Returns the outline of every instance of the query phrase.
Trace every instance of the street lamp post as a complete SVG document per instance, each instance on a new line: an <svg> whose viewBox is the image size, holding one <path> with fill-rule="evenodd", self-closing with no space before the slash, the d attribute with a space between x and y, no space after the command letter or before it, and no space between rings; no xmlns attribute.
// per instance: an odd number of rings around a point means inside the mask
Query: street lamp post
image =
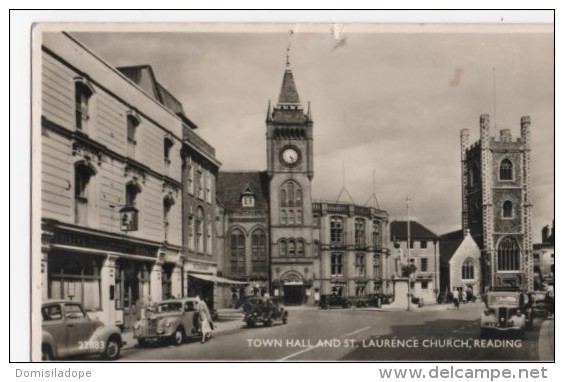
<svg viewBox="0 0 564 382"><path fill-rule="evenodd" d="M407 311L410 311L411 299L411 256L410 223L410 200L407 195L406 200L407 212L407 268L408 288L407 301Z"/></svg>

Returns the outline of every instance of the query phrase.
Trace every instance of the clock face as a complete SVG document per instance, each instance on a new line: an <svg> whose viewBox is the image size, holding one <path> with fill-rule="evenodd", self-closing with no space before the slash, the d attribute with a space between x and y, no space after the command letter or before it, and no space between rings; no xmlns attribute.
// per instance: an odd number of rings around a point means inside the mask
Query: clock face
<svg viewBox="0 0 564 382"><path fill-rule="evenodd" d="M286 148L282 153L282 158L285 163L289 165L293 165L297 163L299 158L299 153L296 149L292 148Z"/></svg>

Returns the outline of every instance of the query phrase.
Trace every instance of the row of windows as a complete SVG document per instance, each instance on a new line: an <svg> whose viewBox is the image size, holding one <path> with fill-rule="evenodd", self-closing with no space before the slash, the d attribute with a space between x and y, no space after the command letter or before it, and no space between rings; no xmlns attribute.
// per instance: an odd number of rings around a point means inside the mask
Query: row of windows
<svg viewBox="0 0 564 382"><path fill-rule="evenodd" d="M424 240L420 240L422 241L419 241L419 248L422 249L427 249L428 247L428 241ZM410 240L409 245L409 247L410 249L414 249L416 240ZM395 242L394 240L394 248L398 249L399 247L400 249L401 245L400 241L396 240Z"/></svg>
<svg viewBox="0 0 564 382"><path fill-rule="evenodd" d="M195 195L196 197L209 203L212 203L212 173L200 168L196 168L195 163L186 163L187 169L187 192L192 195Z"/></svg>
<svg viewBox="0 0 564 382"><path fill-rule="evenodd" d="M305 254L305 244L303 239L294 239L280 239L278 243L279 249L279 256L286 257L284 256L293 257L303 257Z"/></svg>
<svg viewBox="0 0 564 382"><path fill-rule="evenodd" d="M92 166L84 162L80 162L75 165L74 172L74 187L75 215L74 219L76 224L91 226L95 214L91 209L95 207L96 203L92 203L91 198L96 195L94 188L94 179L96 172ZM141 188L135 181L130 181L125 186L125 206L120 206L121 218L121 229L125 231L133 231L139 229L138 225L140 209L139 196L141 192ZM174 198L170 195L165 195L162 202L163 208L163 219L164 241L168 240L169 230L169 218L172 207L175 203Z"/></svg>
<svg viewBox="0 0 564 382"><path fill-rule="evenodd" d="M345 272L344 254L340 253L333 253L331 256L331 262L330 269L332 277L342 277ZM355 259L355 271L354 273L355 277L366 277L366 254L356 254ZM380 255L376 254L373 257L373 277L381 277L380 270L381 266L380 261Z"/></svg>
<svg viewBox="0 0 564 382"><path fill-rule="evenodd" d="M499 180L504 181L510 181L514 180L514 168L513 164L511 160L506 158L501 161L499 168ZM473 162L470 165L468 176L469 177L468 181L470 187L477 185L479 181L480 171L478 167L477 163Z"/></svg>
<svg viewBox="0 0 564 382"><path fill-rule="evenodd" d="M301 209L290 209L282 208L280 212L280 224L283 225L299 225L303 224L303 213Z"/></svg>
<svg viewBox="0 0 564 382"><path fill-rule="evenodd" d="M244 233L238 229L232 231L230 238L230 260L231 274L236 275L247 275L246 252L246 238ZM256 229L251 235L251 273L266 273L267 244L266 235L264 231L260 229Z"/></svg>
<svg viewBox="0 0 564 382"><path fill-rule="evenodd" d="M344 218L339 216L332 216L330 219L330 240L331 244L345 244L344 225ZM357 218L355 219L354 240L354 244L357 246L363 246L367 245L366 240L366 224L365 219ZM382 239L381 241L380 222L376 221L373 221L372 238L372 246L381 247Z"/></svg>
<svg viewBox="0 0 564 382"><path fill-rule="evenodd" d="M91 120L89 108L94 91L87 83L80 81L75 81L75 124L77 130L87 134L90 127ZM136 155L137 137L138 131L141 124L141 119L135 112L129 111L125 120L126 128L127 156L134 159ZM168 175L168 171L171 161L171 149L174 143L170 136L163 137L163 152L165 175Z"/></svg>
<svg viewBox="0 0 564 382"><path fill-rule="evenodd" d="M213 231L211 219L210 215L207 218L202 207L198 206L196 210L196 214L188 217L188 249L202 254L204 253L210 255L212 254L212 237Z"/></svg>

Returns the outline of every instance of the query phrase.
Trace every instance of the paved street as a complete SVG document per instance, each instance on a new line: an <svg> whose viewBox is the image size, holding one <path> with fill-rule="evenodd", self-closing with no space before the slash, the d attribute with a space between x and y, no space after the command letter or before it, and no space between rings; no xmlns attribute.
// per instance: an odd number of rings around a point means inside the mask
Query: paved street
<svg viewBox="0 0 564 382"><path fill-rule="evenodd" d="M131 346L123 350L120 361L147 360L280 360L293 361L316 360L373 360L378 361L411 360L415 361L424 360L498 361L538 360L539 354L538 342L541 320L536 320L534 330L527 332L526 340L500 337L485 341L480 340L479 316L483 307L483 303L470 303L457 310L444 306L431 306L411 312L385 311L354 309L342 310L290 309L290 320L286 326L279 323L272 327L243 328L239 320L217 323L225 329L219 330L211 341L201 345L196 339L178 347L165 345L146 348Z"/></svg>

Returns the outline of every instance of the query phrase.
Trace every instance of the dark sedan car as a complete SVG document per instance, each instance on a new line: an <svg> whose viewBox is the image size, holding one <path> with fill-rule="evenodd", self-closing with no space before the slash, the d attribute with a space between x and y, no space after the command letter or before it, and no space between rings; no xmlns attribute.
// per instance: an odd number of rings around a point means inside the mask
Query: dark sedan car
<svg viewBox="0 0 564 382"><path fill-rule="evenodd" d="M342 296L334 295L321 295L319 305L323 309L327 309L333 307L349 308L352 306L352 302L347 298Z"/></svg>

